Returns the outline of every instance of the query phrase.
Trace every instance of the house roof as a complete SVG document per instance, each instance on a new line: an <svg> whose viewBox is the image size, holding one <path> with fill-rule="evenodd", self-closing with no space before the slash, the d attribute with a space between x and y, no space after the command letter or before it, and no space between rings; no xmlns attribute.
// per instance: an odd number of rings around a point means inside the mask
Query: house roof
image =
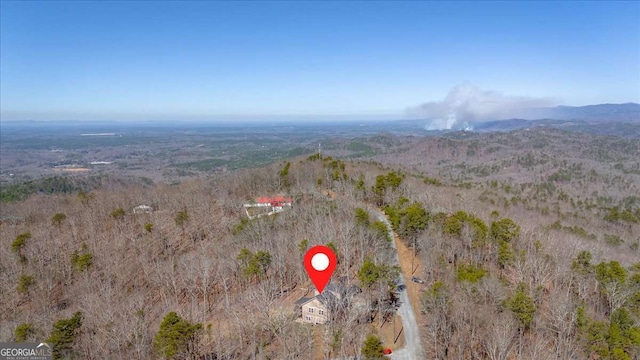
<svg viewBox="0 0 640 360"><path fill-rule="evenodd" d="M321 303L326 306L328 306L331 301L335 301L335 295L332 294L334 293L328 292L324 292L321 294L316 296L315 299L316 299Z"/></svg>
<svg viewBox="0 0 640 360"><path fill-rule="evenodd" d="M358 286L354 285L347 287L339 283L334 283L332 282L326 286L323 292L323 293L327 292L331 292L336 294L340 294L341 296L348 295L353 295L362 292L362 291Z"/></svg>
<svg viewBox="0 0 640 360"><path fill-rule="evenodd" d="M310 302L317 301L323 305L328 306L331 300L335 298L335 296L331 293L324 293L311 298L306 298L304 297L295 302L295 305L298 305L303 306Z"/></svg>
<svg viewBox="0 0 640 360"><path fill-rule="evenodd" d="M340 284L329 283L325 288L322 293L310 298L303 297L296 301L294 305L304 305L314 300L318 301L323 305L328 307L331 302L335 302L339 300L342 296L349 295L353 295L361 292L360 288L354 285L349 287L348 288Z"/></svg>
<svg viewBox="0 0 640 360"><path fill-rule="evenodd" d="M325 288L326 291L328 291L340 293L344 292L346 289L345 287L339 284L329 283Z"/></svg>
<svg viewBox="0 0 640 360"><path fill-rule="evenodd" d="M296 305L302 305L313 299L313 298L302 297L293 304Z"/></svg>
<svg viewBox="0 0 640 360"><path fill-rule="evenodd" d="M279 203L285 202L289 203L292 202L292 198L286 198L282 196L275 196L273 197L258 197L257 202L258 203L268 203L281 202Z"/></svg>

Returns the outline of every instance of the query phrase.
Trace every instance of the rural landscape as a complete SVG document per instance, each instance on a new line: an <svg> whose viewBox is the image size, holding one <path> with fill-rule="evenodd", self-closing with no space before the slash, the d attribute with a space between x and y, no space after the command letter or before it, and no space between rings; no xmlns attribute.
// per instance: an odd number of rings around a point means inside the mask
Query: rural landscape
<svg viewBox="0 0 640 360"><path fill-rule="evenodd" d="M640 360L640 1L280 1L138 1L0 0L0 360Z"/></svg>
<svg viewBox="0 0 640 360"><path fill-rule="evenodd" d="M59 358L123 358L286 359L343 359L389 348L391 358L548 359L589 358L633 359L639 357L640 331L640 141L638 136L595 135L590 131L537 124L508 131L425 131L423 123L386 122L387 131L377 133L356 124L323 131L313 126L278 125L274 127L187 126L163 129L103 124L71 131L62 124L39 129L28 123L8 123L2 131L2 206L0 212L2 283L1 339L51 341ZM331 283L332 301L316 301L313 287L302 266L302 254L317 243L332 247L339 258ZM291 202L270 216L256 216L242 206L278 196ZM321 322L305 315L306 302L323 309ZM409 307L417 335L405 328L404 309ZM624 125L638 132L638 121Z"/></svg>

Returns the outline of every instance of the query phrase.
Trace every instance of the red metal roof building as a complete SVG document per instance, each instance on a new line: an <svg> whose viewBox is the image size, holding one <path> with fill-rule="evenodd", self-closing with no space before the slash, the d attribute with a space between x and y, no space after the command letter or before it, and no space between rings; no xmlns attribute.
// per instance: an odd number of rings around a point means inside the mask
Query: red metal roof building
<svg viewBox="0 0 640 360"><path fill-rule="evenodd" d="M257 199L257 203L260 204L269 204L274 207L279 207L283 205L291 205L292 201L292 198L287 198L280 196L276 196L272 197L260 197Z"/></svg>

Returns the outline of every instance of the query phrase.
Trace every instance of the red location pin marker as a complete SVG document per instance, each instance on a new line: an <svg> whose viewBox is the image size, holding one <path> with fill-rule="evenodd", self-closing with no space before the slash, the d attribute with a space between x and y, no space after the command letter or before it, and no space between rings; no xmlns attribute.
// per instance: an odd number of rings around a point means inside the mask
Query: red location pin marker
<svg viewBox="0 0 640 360"><path fill-rule="evenodd" d="M337 262L336 254L328 247L323 245L317 245L308 250L304 256L304 266L310 278L319 292L322 293L323 290L328 283L335 269Z"/></svg>

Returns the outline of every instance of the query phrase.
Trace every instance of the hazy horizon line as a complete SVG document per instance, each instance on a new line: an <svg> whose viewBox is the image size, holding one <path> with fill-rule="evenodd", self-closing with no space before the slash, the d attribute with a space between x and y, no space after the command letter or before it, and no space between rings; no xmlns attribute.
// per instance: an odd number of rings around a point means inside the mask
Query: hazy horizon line
<svg viewBox="0 0 640 360"><path fill-rule="evenodd" d="M217 122L219 123L239 121L250 123L255 122L269 122L276 121L281 122L294 121L317 122L331 122L344 121L361 122L429 119L428 117L414 116L408 116L400 111L394 114L390 113L342 114L265 114L261 115L253 114L214 114L210 115L188 114L156 114L134 113L120 113L104 114L87 112L75 115L67 115L58 113L55 118L38 118L46 113L21 112L9 111L0 114L0 122L7 123L14 122L109 122L164 123L168 122L197 123ZM640 105L639 102L630 101L618 103L602 103L582 105L562 105L534 107L538 109L550 109L563 107L576 108L603 105Z"/></svg>

